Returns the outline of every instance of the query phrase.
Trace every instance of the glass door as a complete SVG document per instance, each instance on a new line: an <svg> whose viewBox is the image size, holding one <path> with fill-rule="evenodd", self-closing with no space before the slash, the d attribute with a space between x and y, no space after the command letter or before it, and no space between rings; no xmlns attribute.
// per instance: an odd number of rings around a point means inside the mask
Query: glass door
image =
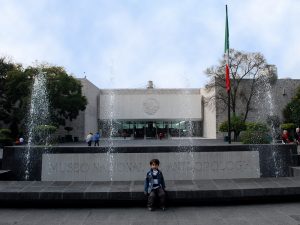
<svg viewBox="0 0 300 225"><path fill-rule="evenodd" d="M145 130L147 140L148 139L152 139L157 138L157 130L155 122L151 121L147 121L146 124Z"/></svg>

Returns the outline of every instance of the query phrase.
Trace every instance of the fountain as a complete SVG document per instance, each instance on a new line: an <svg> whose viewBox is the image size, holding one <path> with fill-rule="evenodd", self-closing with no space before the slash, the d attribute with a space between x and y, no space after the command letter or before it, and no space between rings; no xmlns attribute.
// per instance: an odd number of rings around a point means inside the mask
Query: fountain
<svg viewBox="0 0 300 225"><path fill-rule="evenodd" d="M26 163L25 168L25 180L28 180L30 175L30 169L31 149L33 144L36 144L37 139L44 138L46 139L42 141L48 146L49 141L49 135L45 135L39 136L38 133L42 131L38 128L49 124L50 117L49 112L49 104L47 88L47 81L46 76L43 72L39 71L39 72L34 78L31 95L30 102L30 106L29 111L27 117L27 121L26 126L27 134L25 138L28 140L26 148L27 150L25 154L25 159L24 159Z"/></svg>
<svg viewBox="0 0 300 225"><path fill-rule="evenodd" d="M109 164L109 173L110 181L114 180L113 179L114 161L114 153L113 155L114 149L114 145L113 138L115 134L115 130L114 123L113 118L114 120L114 111L115 113L114 106L114 101L115 95L114 97L114 92L110 91L109 96L109 108L107 114L108 112L109 122L108 126L109 128L109 132L108 147L107 156Z"/></svg>
<svg viewBox="0 0 300 225"><path fill-rule="evenodd" d="M282 161L283 159L277 145L276 146L276 141L278 137L278 131L276 128L276 124L277 116L273 113L276 111L273 97L273 93L272 84L276 81L272 79L277 76L277 72L276 67L272 65L268 65L265 69L262 79L259 83L260 87L254 101L256 106L260 107L264 107L264 110L259 110L264 113L257 115L257 121L267 121L269 128L269 134L271 141L270 141L272 148L272 152L271 157L266 163L273 168L274 172L274 176L277 177L283 176L282 172L281 167L283 163Z"/></svg>
<svg viewBox="0 0 300 225"><path fill-rule="evenodd" d="M251 178L285 176L291 176L290 169L295 163L292 157L296 150L294 145L276 145L276 155L274 155L274 145L240 145L216 144L204 145L190 137L175 140L171 139L167 142L157 140L158 144L145 138L140 142L131 141L129 145L120 145L115 143L126 142L126 140L116 142L113 137L117 131L117 123L119 119L130 120L137 115L144 115L150 121L154 121L155 117L166 119L172 114L173 118L180 118L185 124L187 136L193 134L195 121L190 118L196 118L194 112L202 112L200 99L199 90L177 90L135 89L133 98L127 90L102 90L100 112L105 116L108 138L106 144L100 147L72 146L68 147L59 145L48 148L41 146L32 146L33 137L28 137L29 145L25 147L8 147L4 149L3 169L13 170L13 179L20 180L65 181L128 181L143 180L148 167L148 162L153 158L159 158L161 162L161 167L164 172L166 180L172 180L183 179L187 180L214 179ZM35 126L48 123L48 106L45 99L47 91L41 85L46 82L42 73L34 79L33 92L30 129L29 134L33 133ZM134 102L135 109L127 108L123 113L121 109L131 102ZM177 109L166 112L160 108L167 104L169 109ZM179 111L178 102L182 103ZM19 156L26 155L25 160ZM177 100L170 102L170 98ZM278 165L273 166L275 160ZM45 107L38 109L39 105Z"/></svg>

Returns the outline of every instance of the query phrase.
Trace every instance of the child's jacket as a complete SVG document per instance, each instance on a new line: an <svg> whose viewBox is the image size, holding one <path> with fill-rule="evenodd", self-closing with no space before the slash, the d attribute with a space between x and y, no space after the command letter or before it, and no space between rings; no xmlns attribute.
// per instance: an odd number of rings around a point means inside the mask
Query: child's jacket
<svg viewBox="0 0 300 225"><path fill-rule="evenodd" d="M152 191L154 182L153 176L152 171L153 173L152 168L149 172L148 170L145 180L144 185L144 192L148 193L148 194ZM161 188L165 189L165 183L163 175L161 171L159 170L158 169L157 177L158 183Z"/></svg>

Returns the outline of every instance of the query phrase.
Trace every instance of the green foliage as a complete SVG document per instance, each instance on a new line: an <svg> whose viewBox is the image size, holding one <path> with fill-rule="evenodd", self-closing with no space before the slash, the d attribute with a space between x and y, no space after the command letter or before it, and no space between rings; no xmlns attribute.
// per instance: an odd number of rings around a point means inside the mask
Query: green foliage
<svg viewBox="0 0 300 225"><path fill-rule="evenodd" d="M231 119L231 124L230 122L231 128L230 126L230 131L234 132L234 139L236 142L238 137L240 133L240 132L246 129L246 125L241 116L232 116ZM228 130L228 121L224 121L224 122L220 124L219 130L222 132L227 132Z"/></svg>
<svg viewBox="0 0 300 225"><path fill-rule="evenodd" d="M225 121L221 123L219 129L219 131L223 132L227 132L228 130L228 121Z"/></svg>
<svg viewBox="0 0 300 225"><path fill-rule="evenodd" d="M38 125L34 130L35 135L34 140L35 143L38 144L51 144L53 142L53 138L51 136L57 129L58 128L52 125Z"/></svg>
<svg viewBox="0 0 300 225"><path fill-rule="evenodd" d="M0 129L0 137L10 137L11 136L11 132L10 129Z"/></svg>
<svg viewBox="0 0 300 225"><path fill-rule="evenodd" d="M49 134L53 134L57 129L58 128L52 125L40 125L36 127L36 131L39 132L41 132Z"/></svg>
<svg viewBox="0 0 300 225"><path fill-rule="evenodd" d="M85 110L86 104L87 106L87 101L86 97L82 95L82 86L80 82L71 76L67 74L65 70L61 67L47 67L42 70L47 73L48 79L48 83L49 97L52 108L51 113L51 117L52 121L60 125L65 125L65 120L67 119L71 121L78 116L79 112Z"/></svg>
<svg viewBox="0 0 300 225"><path fill-rule="evenodd" d="M285 124L281 124L280 127L282 130L288 130L288 131L292 130L296 128L296 125L293 123L283 123Z"/></svg>
<svg viewBox="0 0 300 225"><path fill-rule="evenodd" d="M241 135L241 140L243 143L244 144L269 144L271 140L270 136L268 134L269 129L268 128L266 124L257 122L247 122L246 125L247 129Z"/></svg>
<svg viewBox="0 0 300 225"><path fill-rule="evenodd" d="M267 132L268 132L268 128L266 124L258 122L246 122L246 130L251 131Z"/></svg>
<svg viewBox="0 0 300 225"><path fill-rule="evenodd" d="M21 133L20 130L24 129L25 120L29 105L32 83L33 85L33 77L42 70L47 76L47 83L51 109L50 111L52 123L55 123L57 126L65 124L65 120L74 120L78 115L80 110L84 110L87 103L86 97L82 95L81 87L82 88L80 81L79 81L67 73L62 67L41 65L37 67L28 67L24 69L20 64L11 63L4 58L0 58L0 121L9 125L13 137L17 136Z"/></svg>
<svg viewBox="0 0 300 225"><path fill-rule="evenodd" d="M241 116L234 116L232 117L231 118L231 129L229 130L234 131L241 131L246 129L246 125ZM222 132L227 132L228 130L228 121L224 121L224 122L220 124L219 130Z"/></svg>
<svg viewBox="0 0 300 225"><path fill-rule="evenodd" d="M21 65L12 63L4 58L0 58L0 119L3 123L8 124L12 132L12 136L16 136L19 132L18 128L24 116L24 112L26 112L27 103L30 87L30 78L24 75Z"/></svg>
<svg viewBox="0 0 300 225"><path fill-rule="evenodd" d="M241 134L241 140L243 144L269 144L271 140L271 138L269 137L267 132L260 132L250 131L246 131Z"/></svg>
<svg viewBox="0 0 300 225"><path fill-rule="evenodd" d="M293 123L297 126L300 126L300 91L300 87L298 87L296 94L292 99L286 106L283 110L283 113L285 120L286 123Z"/></svg>
<svg viewBox="0 0 300 225"><path fill-rule="evenodd" d="M0 129L0 146L12 145L13 141L12 136L11 138L11 133L10 129Z"/></svg>

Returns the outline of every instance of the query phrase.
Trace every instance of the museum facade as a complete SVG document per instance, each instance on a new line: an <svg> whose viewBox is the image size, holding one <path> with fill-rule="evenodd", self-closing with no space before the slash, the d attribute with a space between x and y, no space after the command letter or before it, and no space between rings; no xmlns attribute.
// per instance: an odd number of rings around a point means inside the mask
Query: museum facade
<svg viewBox="0 0 300 225"><path fill-rule="evenodd" d="M85 111L81 112L76 120L68 121L66 125L73 127L72 135L82 141L87 133L99 131L103 137L144 139L182 137L200 137L215 138L216 131L212 125L215 121L214 110L209 110L204 103L204 97L208 95L204 89L159 89L153 88L153 84L150 80L146 89L99 89L86 78L79 79L82 84L83 93L89 101Z"/></svg>

